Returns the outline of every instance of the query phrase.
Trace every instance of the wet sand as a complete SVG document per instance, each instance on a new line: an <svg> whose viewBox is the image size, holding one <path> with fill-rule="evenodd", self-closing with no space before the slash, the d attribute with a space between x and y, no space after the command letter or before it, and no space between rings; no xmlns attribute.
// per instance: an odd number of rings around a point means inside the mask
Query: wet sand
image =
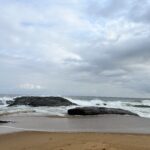
<svg viewBox="0 0 150 150"><path fill-rule="evenodd" d="M63 118L57 117L56 118L52 117L34 116L27 116L27 114L23 115L19 115L15 116L14 115L2 116L1 115L0 120L6 120L13 121L13 123L4 124L0 124L0 133L7 133L19 131L35 131L56 132L92 132L111 133L140 133L145 134L149 133L150 135L150 119L143 118L132 116L109 115L94 116L80 117Z"/></svg>
<svg viewBox="0 0 150 150"><path fill-rule="evenodd" d="M1 135L0 136L0 149L5 150L149 150L150 148L150 135L129 134L108 134L100 133L59 133L39 132L19 132L17 133Z"/></svg>
<svg viewBox="0 0 150 150"><path fill-rule="evenodd" d="M150 150L150 119L143 118L132 116L108 115L95 116L79 117L80 116L74 117L53 117L33 116L25 114L21 114L19 115L15 115L1 116L0 120L7 120L13 122L5 124L0 124L0 150Z"/></svg>

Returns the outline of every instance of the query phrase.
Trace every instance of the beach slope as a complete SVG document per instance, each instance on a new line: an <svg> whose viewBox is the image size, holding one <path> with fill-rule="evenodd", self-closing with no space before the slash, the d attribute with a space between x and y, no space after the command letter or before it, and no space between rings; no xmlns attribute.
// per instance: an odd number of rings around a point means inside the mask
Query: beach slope
<svg viewBox="0 0 150 150"><path fill-rule="evenodd" d="M132 150L149 150L150 148L150 135L132 134L112 134L106 133L108 134L100 133L60 133L40 132L17 132L19 133L15 133L0 135L0 149L5 150Z"/></svg>

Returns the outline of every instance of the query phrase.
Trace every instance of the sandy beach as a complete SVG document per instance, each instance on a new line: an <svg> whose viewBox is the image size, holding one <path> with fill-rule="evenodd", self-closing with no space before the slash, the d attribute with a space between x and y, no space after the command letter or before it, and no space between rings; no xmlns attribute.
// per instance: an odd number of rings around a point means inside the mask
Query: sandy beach
<svg viewBox="0 0 150 150"><path fill-rule="evenodd" d="M131 116L107 115L98 116L78 117L69 118L59 117L51 117L19 115L10 115L6 116L1 116L1 120L10 120L14 122L6 124L0 124L0 149L3 150L150 150L150 121L149 119Z"/></svg>
<svg viewBox="0 0 150 150"><path fill-rule="evenodd" d="M150 148L150 135L129 134L116 134L88 133L59 133L39 132L19 132L17 133L1 135L0 136L0 149L5 150L149 150Z"/></svg>

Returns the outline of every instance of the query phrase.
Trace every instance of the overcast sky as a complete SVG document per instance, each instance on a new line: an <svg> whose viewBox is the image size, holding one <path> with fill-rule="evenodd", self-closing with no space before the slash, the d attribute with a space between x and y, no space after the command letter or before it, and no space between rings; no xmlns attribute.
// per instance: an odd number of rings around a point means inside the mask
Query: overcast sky
<svg viewBox="0 0 150 150"><path fill-rule="evenodd" d="M145 97L150 97L150 0L0 0L0 93L44 94L55 95L89 95L110 96Z"/></svg>

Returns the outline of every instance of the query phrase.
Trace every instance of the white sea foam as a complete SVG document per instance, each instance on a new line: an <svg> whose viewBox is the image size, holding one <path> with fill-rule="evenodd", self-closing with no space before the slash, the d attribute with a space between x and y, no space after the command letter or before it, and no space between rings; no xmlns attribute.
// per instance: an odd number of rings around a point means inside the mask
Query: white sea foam
<svg viewBox="0 0 150 150"><path fill-rule="evenodd" d="M134 107L135 105L140 106L140 105L145 106L150 106L150 100L142 99L144 100L132 100L128 99L124 100L120 99L120 101L117 97L117 100L113 100L109 98L105 98L105 100L100 98L95 98L87 99L82 97L82 99L80 99L80 97L73 98L69 97L65 97L72 102L77 104L79 106L94 106L103 107L114 108L118 108L131 111L132 112L136 113L142 117L145 117L150 118L150 108L138 107ZM15 97L6 96L2 96L4 97L0 97L1 104L0 107L0 115L13 114L23 113L35 115L42 115L59 116L63 116L67 114L67 110L77 106L70 106L64 107L66 106L56 107L34 107L24 106L6 107L8 106L7 101L13 101L13 98Z"/></svg>
<svg viewBox="0 0 150 150"><path fill-rule="evenodd" d="M8 106L7 102L9 101L13 101L13 98L15 97L3 96L5 97L0 97L0 108Z"/></svg>
<svg viewBox="0 0 150 150"><path fill-rule="evenodd" d="M95 99L86 101L86 100L73 99L69 98L70 101L79 105L80 106L97 106L101 107L114 108L118 108L131 111L131 112L136 113L140 116L143 117L150 118L150 108L138 107L134 107L135 105L139 105L150 106L150 100L137 100L139 101L129 100L125 101L121 100L118 100L114 101L116 100L111 101L113 100L110 101L108 97L108 100Z"/></svg>

